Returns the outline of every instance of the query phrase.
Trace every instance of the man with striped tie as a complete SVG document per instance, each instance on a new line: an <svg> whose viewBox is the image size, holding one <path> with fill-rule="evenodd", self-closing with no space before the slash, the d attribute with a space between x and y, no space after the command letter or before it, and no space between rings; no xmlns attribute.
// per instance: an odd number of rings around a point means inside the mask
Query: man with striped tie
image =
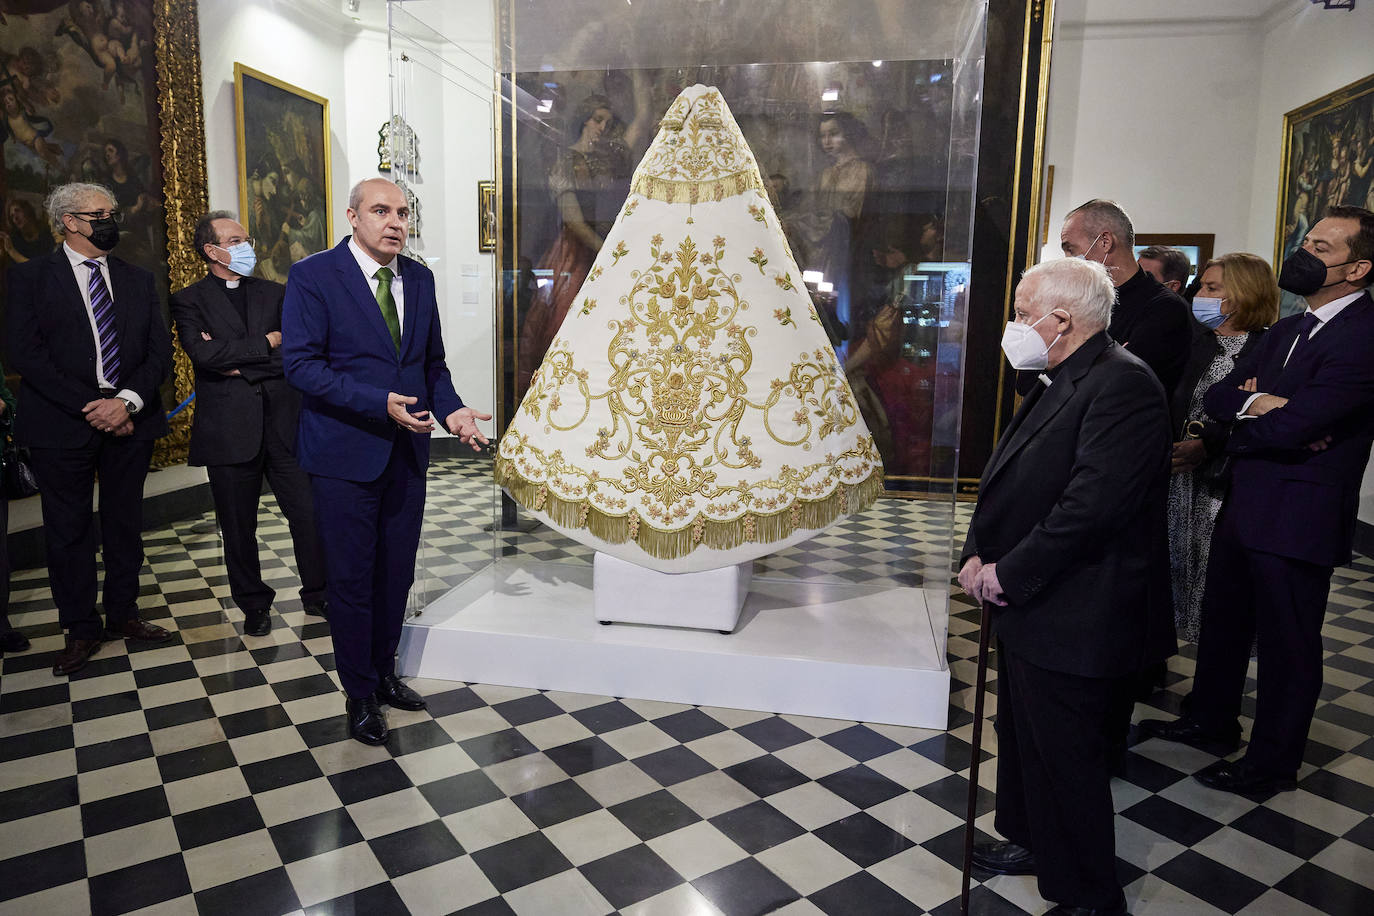
<svg viewBox="0 0 1374 916"><path fill-rule="evenodd" d="M7 318L10 361L22 378L15 428L16 441L29 447L40 490L50 584L67 642L54 661L54 675L67 675L83 667L105 640L167 641L171 633L138 617L138 580L144 557L141 534L143 486L156 438L167 431L158 389L171 368L172 348L151 273L108 254L118 244L121 216L112 193L98 184L74 183L56 187L45 202L52 224L64 237L64 244L52 254L14 266L8 276ZM103 621L97 611L96 546L104 550ZM93 492L99 479L99 537L92 512Z"/></svg>

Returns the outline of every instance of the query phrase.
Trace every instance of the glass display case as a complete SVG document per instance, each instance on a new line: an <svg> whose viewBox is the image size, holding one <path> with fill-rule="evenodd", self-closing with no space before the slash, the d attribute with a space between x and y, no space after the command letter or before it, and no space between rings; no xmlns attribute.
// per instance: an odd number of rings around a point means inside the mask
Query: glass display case
<svg viewBox="0 0 1374 916"><path fill-rule="evenodd" d="M885 467L886 492L861 511L850 512L843 496L837 521L753 558L739 625L727 634L708 628L598 622L595 550L572 523L551 527L528 491L523 506L496 487L491 460L440 447L432 475L417 581L401 650L404 673L450 679L943 728L948 706L948 595L953 555L962 539L955 499L987 4L952 0L628 2L624 0L497 0L492 6L409 0L390 4L394 169L421 202L427 221L415 250L436 272L454 381L467 403L492 407L498 437L520 416L522 398L537 396L542 362L567 336L568 316L588 307L584 287L615 265L644 185L634 177L678 96L695 85L715 87L757 166L759 221L777 230L785 254L774 258L776 287L750 299L766 316L786 288L823 332L822 345ZM471 268L489 235L494 283L486 302L472 304ZM599 296L598 316L633 307L635 298ZM688 580L665 579L657 591L695 601ZM483 208L480 181L495 182L493 213ZM428 218L442 208L445 226Z"/></svg>

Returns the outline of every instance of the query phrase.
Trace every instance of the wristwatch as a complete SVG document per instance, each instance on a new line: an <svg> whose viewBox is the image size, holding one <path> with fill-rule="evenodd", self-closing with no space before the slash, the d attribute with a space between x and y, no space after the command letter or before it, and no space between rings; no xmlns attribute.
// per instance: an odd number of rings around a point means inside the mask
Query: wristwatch
<svg viewBox="0 0 1374 916"><path fill-rule="evenodd" d="M129 415L134 415L139 411L134 401L128 398L119 397L119 399L124 405Z"/></svg>

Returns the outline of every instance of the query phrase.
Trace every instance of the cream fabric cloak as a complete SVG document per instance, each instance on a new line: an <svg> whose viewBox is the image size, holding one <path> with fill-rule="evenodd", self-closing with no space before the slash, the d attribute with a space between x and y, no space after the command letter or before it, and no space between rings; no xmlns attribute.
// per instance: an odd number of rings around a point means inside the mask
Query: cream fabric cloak
<svg viewBox="0 0 1374 916"><path fill-rule="evenodd" d="M500 444L494 468L497 482L533 515L577 541L644 567L666 572L697 571L741 563L811 537L838 519L867 507L882 490L881 460L800 277L746 141L716 88L697 85L683 91L672 104L633 179L630 195Z"/></svg>

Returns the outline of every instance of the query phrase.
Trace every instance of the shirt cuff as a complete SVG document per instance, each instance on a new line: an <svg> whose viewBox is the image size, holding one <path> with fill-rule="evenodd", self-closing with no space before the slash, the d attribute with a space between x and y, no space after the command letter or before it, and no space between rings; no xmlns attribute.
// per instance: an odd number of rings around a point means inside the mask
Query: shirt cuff
<svg viewBox="0 0 1374 916"><path fill-rule="evenodd" d="M135 413L140 411L144 408L144 403L142 399L137 393L130 389L123 389L117 392L116 397L129 400L135 405Z"/></svg>
<svg viewBox="0 0 1374 916"><path fill-rule="evenodd" d="M1247 414L1248 409L1254 401L1264 393L1258 392L1250 395L1245 401L1236 415L1236 420L1252 420L1257 418Z"/></svg>

